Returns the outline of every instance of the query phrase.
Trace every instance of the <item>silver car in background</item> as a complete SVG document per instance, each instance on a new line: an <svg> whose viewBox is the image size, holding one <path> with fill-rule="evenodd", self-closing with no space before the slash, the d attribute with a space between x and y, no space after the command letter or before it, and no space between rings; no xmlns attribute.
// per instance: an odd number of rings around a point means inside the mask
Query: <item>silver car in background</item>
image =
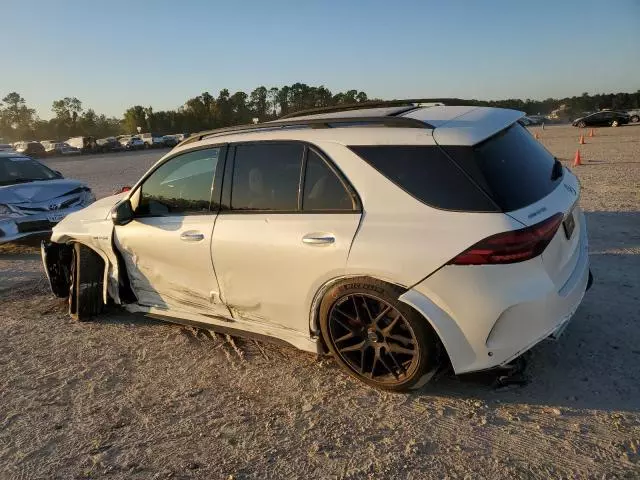
<svg viewBox="0 0 640 480"><path fill-rule="evenodd" d="M0 151L0 244L30 236L50 233L52 227L70 213L79 210L92 203L96 199L88 186L77 180L63 178L60 173L52 170L34 159L13 151Z"/></svg>

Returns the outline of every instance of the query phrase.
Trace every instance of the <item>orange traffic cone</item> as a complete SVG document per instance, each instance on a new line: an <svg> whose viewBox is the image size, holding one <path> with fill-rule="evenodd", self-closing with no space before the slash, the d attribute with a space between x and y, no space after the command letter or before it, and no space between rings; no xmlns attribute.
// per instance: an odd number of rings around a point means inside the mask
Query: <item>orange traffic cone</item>
<svg viewBox="0 0 640 480"><path fill-rule="evenodd" d="M584 145L585 143L584 139L584 135L580 135L579 142L580 145Z"/></svg>
<svg viewBox="0 0 640 480"><path fill-rule="evenodd" d="M594 137L594 129L592 128L589 133L589 137Z"/></svg>
<svg viewBox="0 0 640 480"><path fill-rule="evenodd" d="M576 167L582 165L580 153L579 149L578 149L575 154L573 166Z"/></svg>
<svg viewBox="0 0 640 480"><path fill-rule="evenodd" d="M538 134L539 133L534 133L534 137L535 139L539 139L540 138Z"/></svg>

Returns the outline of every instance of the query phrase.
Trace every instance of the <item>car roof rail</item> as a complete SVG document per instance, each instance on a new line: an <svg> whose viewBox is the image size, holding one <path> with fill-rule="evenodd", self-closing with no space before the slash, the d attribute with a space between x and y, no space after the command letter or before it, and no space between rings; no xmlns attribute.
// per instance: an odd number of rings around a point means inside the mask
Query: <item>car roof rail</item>
<svg viewBox="0 0 640 480"><path fill-rule="evenodd" d="M181 146L214 136L237 133L262 131L269 130L277 130L297 127L302 128L306 127L318 129L360 126L376 126L396 128L409 128L432 129L436 128L425 122L413 118L393 116L347 116L343 117L325 118L280 119L259 124L251 124L234 126L196 133L183 141L178 145Z"/></svg>
<svg viewBox="0 0 640 480"><path fill-rule="evenodd" d="M409 110L423 106L427 106L444 105L446 100L452 99L441 99L419 98L417 99L402 99L383 101L369 101L354 103L313 108L298 111L287 114L281 117L281 119L293 118L299 116L326 113L373 108L394 107L406 106L407 110L396 111L391 115L398 115L404 113Z"/></svg>

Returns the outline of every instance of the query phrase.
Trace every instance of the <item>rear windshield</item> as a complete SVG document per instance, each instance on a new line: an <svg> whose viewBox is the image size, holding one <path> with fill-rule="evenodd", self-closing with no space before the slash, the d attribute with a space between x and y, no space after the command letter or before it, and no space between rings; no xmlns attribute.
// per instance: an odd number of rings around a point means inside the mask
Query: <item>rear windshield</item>
<svg viewBox="0 0 640 480"><path fill-rule="evenodd" d="M506 212L522 208L540 200L552 192L562 180L562 171L557 175L553 176L556 159L523 127L516 123L498 134L473 147L460 147L444 146L443 148L459 166L463 168L474 180L478 185L490 195L501 209Z"/></svg>
<svg viewBox="0 0 640 480"><path fill-rule="evenodd" d="M349 148L391 181L418 200L435 208L458 211L491 212L500 211L488 195L475 185L468 175L449 158L439 146L408 145L368 146L350 146Z"/></svg>

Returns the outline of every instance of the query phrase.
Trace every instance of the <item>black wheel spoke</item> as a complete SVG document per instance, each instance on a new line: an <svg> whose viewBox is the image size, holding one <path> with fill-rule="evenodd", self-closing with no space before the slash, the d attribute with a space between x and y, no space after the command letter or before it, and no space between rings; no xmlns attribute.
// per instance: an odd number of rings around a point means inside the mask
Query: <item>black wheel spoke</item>
<svg viewBox="0 0 640 480"><path fill-rule="evenodd" d="M334 307L333 311L340 314L347 319L352 322L357 323L358 321L357 319L352 317L341 310L337 307ZM356 313L357 315L357 310Z"/></svg>
<svg viewBox="0 0 640 480"><path fill-rule="evenodd" d="M406 374L406 370L402 363L398 362L398 361L393 353L387 349L387 355L391 358L395 365L402 374Z"/></svg>
<svg viewBox="0 0 640 480"><path fill-rule="evenodd" d="M387 305L373 320L372 323L377 326L378 321L382 318L390 311L392 307Z"/></svg>
<svg viewBox="0 0 640 480"><path fill-rule="evenodd" d="M367 322L365 322L369 325L375 325L375 322L372 314L367 303L366 297L362 296L364 297L360 297L362 301L367 318Z"/></svg>
<svg viewBox="0 0 640 480"><path fill-rule="evenodd" d="M384 360L381 353L380 349L376 350L376 354L380 362L385 368L388 371L397 379L399 377L395 370L391 369L388 365Z"/></svg>
<svg viewBox="0 0 640 480"><path fill-rule="evenodd" d="M353 294L351 297L355 312L357 321L359 321L363 323L360 314L356 300L355 294L354 296Z"/></svg>
<svg viewBox="0 0 640 480"><path fill-rule="evenodd" d="M356 351L360 350L364 350L365 344L366 343L364 340L362 341L350 346L338 349L339 352L344 353Z"/></svg>
<svg viewBox="0 0 640 480"><path fill-rule="evenodd" d="M413 339L408 337L403 336L398 334L393 334L395 335L389 335L385 338L390 339L403 344L404 345L413 345L414 343Z"/></svg>
<svg viewBox="0 0 640 480"><path fill-rule="evenodd" d="M347 331L349 332L344 335L334 340L334 343L340 343L350 339L355 338L355 334L351 331Z"/></svg>
<svg viewBox="0 0 640 480"><path fill-rule="evenodd" d="M346 323L339 319L334 316L333 320L344 329L354 334L357 332L357 328Z"/></svg>
<svg viewBox="0 0 640 480"><path fill-rule="evenodd" d="M397 314L393 319L389 325L385 327L382 331L385 336L388 336L392 330L398 323L401 317L402 317L400 313L397 313Z"/></svg>
<svg viewBox="0 0 640 480"><path fill-rule="evenodd" d="M411 356L415 355L415 351L401 346L396 344L391 344L391 342L388 346L390 352L402 354L411 355Z"/></svg>
<svg viewBox="0 0 640 480"><path fill-rule="evenodd" d="M363 347L361 350L360 360L359 373L362 375L364 375L365 371L364 373L365 358L366 348Z"/></svg>
<svg viewBox="0 0 640 480"><path fill-rule="evenodd" d="M379 359L379 355L377 350L376 349L373 360L371 368L371 370L369 373L369 377L372 378L373 378L376 365L376 364Z"/></svg>

